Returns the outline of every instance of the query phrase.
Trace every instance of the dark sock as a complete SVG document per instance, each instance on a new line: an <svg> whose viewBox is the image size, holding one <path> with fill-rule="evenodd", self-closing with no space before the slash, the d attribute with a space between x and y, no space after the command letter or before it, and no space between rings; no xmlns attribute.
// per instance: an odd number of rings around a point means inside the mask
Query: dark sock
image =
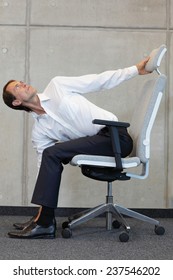
<svg viewBox="0 0 173 280"><path fill-rule="evenodd" d="M37 224L42 226L47 227L53 223L53 219L55 218L54 209L55 208L51 208L44 206L42 206L42 209L39 217L37 221Z"/></svg>

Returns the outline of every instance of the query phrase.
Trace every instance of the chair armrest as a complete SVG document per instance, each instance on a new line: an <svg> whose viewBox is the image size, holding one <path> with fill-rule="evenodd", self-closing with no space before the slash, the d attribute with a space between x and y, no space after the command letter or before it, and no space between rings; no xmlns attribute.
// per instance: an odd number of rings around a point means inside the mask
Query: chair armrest
<svg viewBox="0 0 173 280"><path fill-rule="evenodd" d="M112 143L112 147L115 159L116 165L116 169L120 171L122 171L123 170L121 156L121 152L120 141L119 137L118 128L122 127L126 128L130 126L130 124L125 122L110 121L106 120L94 119L93 122L95 124L104 125L109 128Z"/></svg>
<svg viewBox="0 0 173 280"><path fill-rule="evenodd" d="M95 124L104 125L110 127L108 126L119 127L126 127L126 128L130 126L130 124L125 122L112 121L97 119L95 119L92 121L94 125Z"/></svg>

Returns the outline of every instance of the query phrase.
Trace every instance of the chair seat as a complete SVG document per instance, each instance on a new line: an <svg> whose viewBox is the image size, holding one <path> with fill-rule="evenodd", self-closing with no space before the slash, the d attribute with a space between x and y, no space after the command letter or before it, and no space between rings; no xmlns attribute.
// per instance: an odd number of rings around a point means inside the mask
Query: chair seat
<svg viewBox="0 0 173 280"><path fill-rule="evenodd" d="M105 156L101 156L89 155L81 154L73 157L73 158L71 161L71 165L78 166L85 165L107 167L116 167L115 158L113 157ZM124 169L135 167L139 166L141 163L140 159L137 157L128 157L126 158L122 158L122 165Z"/></svg>

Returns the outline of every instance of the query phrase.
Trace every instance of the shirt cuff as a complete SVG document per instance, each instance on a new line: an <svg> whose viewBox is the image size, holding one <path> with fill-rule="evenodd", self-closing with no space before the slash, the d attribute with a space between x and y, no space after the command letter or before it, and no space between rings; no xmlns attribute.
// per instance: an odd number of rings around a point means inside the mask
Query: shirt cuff
<svg viewBox="0 0 173 280"><path fill-rule="evenodd" d="M135 76L139 74L138 69L136 65L129 67L131 68L131 72L132 76Z"/></svg>

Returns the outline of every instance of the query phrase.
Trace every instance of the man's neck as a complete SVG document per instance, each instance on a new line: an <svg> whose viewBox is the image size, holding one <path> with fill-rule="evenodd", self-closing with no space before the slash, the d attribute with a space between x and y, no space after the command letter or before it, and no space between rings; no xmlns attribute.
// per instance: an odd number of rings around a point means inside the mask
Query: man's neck
<svg viewBox="0 0 173 280"><path fill-rule="evenodd" d="M41 107L40 108L34 107L36 108L32 108L32 111L39 115L46 114L45 110Z"/></svg>
<svg viewBox="0 0 173 280"><path fill-rule="evenodd" d="M28 103L27 101L26 105L24 102L23 105L26 106L32 110L30 111L32 111L39 115L46 114L46 113L43 107L41 106L40 99L39 100L37 93L32 100L33 101Z"/></svg>

